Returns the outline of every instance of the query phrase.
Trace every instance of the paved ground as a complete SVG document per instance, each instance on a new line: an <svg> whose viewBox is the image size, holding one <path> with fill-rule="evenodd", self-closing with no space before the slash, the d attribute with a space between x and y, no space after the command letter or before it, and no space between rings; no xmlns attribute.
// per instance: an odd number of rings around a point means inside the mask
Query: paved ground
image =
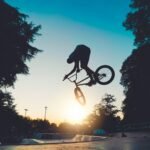
<svg viewBox="0 0 150 150"><path fill-rule="evenodd" d="M142 134L137 134L135 135L132 134L127 137L123 137L125 138L118 136L118 135L114 137L109 137L108 139L100 140L102 141L93 142L77 143L61 144L57 144L39 145L17 146L2 146L1 145L0 150L150 150L150 137L146 135L146 136Z"/></svg>

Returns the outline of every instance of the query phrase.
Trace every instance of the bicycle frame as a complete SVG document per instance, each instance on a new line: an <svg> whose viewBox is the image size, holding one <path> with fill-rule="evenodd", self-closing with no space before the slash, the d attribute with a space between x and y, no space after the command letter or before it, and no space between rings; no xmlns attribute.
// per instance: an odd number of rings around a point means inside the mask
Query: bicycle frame
<svg viewBox="0 0 150 150"><path fill-rule="evenodd" d="M76 87L78 86L87 85L89 83L81 83L84 81L90 78L88 75L86 78L85 78L77 82L76 83L77 79L77 75L78 73L77 72L68 78L67 79L71 82L75 83ZM101 79L106 76L104 75L100 75L99 73L99 78ZM75 79L73 80L70 79L73 77L75 76Z"/></svg>
<svg viewBox="0 0 150 150"><path fill-rule="evenodd" d="M81 83L84 81L90 78L89 77L88 75L86 78L85 78L77 82L76 83L77 79L77 73L78 75L77 71L76 73L69 77L67 79L71 82L75 83L76 87L79 86L83 85L87 85L87 83ZM73 77L75 76L75 79L73 80L70 79Z"/></svg>

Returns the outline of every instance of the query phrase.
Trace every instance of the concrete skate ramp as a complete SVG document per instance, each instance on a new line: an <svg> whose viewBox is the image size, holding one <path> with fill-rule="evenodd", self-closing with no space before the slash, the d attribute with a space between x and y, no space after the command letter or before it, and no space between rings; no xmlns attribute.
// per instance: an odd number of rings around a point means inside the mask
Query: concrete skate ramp
<svg viewBox="0 0 150 150"><path fill-rule="evenodd" d="M44 144L44 141L35 139L23 139L21 142L21 144L26 145L30 144L28 145L40 144Z"/></svg>
<svg viewBox="0 0 150 150"><path fill-rule="evenodd" d="M23 139L21 143L19 143L25 145L29 145L44 144L53 144L68 143L74 143L83 142L98 141L105 139L107 138L105 137L99 136L83 135L77 135L73 138L69 139L63 139L59 140L61 139L56 140L55 138L55 140L49 139L51 140L36 139Z"/></svg>
<svg viewBox="0 0 150 150"><path fill-rule="evenodd" d="M75 142L86 142L93 141L97 141L101 140L106 139L106 137L98 136L84 135L76 135L72 140Z"/></svg>

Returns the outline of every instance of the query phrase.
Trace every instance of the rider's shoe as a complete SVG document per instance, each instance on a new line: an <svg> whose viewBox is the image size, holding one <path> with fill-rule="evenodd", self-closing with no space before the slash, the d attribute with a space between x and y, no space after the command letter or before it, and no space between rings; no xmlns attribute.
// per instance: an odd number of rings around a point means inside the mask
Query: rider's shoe
<svg viewBox="0 0 150 150"><path fill-rule="evenodd" d="M88 82L87 84L88 86L92 86L92 82Z"/></svg>
<svg viewBox="0 0 150 150"><path fill-rule="evenodd" d="M87 83L88 86L92 86L92 85L96 84L96 81L94 80L92 80Z"/></svg>
<svg viewBox="0 0 150 150"><path fill-rule="evenodd" d="M94 75L94 79L97 79L99 75L100 74L96 73Z"/></svg>

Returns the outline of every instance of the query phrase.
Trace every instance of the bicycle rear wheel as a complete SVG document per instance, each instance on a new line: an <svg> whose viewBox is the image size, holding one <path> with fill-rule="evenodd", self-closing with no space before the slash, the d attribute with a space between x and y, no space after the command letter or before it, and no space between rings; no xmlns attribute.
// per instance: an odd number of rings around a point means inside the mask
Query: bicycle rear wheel
<svg viewBox="0 0 150 150"><path fill-rule="evenodd" d="M95 78L98 83L102 85L106 85L113 81L114 77L115 77L115 73L112 67L108 65L103 65L99 67L98 67L96 71L95 72Z"/></svg>
<svg viewBox="0 0 150 150"><path fill-rule="evenodd" d="M78 101L81 105L85 105L86 104L86 100L85 97L83 93L79 87L76 87L74 90L75 96Z"/></svg>

